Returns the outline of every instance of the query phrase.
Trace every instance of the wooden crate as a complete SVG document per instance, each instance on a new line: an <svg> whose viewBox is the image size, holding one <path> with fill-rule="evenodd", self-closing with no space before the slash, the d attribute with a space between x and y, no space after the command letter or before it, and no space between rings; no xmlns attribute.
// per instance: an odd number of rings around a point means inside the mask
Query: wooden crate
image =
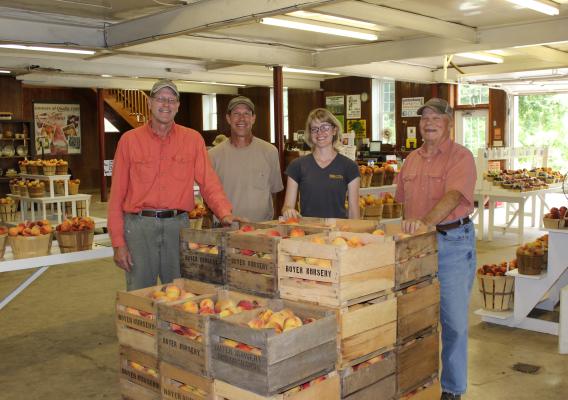
<svg viewBox="0 0 568 400"><path fill-rule="evenodd" d="M438 378L434 378L431 382L429 382L410 392L396 397L397 400L439 400L441 395L441 387Z"/></svg>
<svg viewBox="0 0 568 400"><path fill-rule="evenodd" d="M273 329L252 329L246 323L256 317L265 307L258 310L245 312L222 319L211 320L211 335L213 350L213 369L215 378L263 396L270 396L280 393L312 378L334 369L337 357L337 327L334 313L325 308L303 303L292 302L284 300L269 300L269 308L276 312L285 309L291 309L300 319L315 318L313 322L279 334ZM225 339L245 344L257 349L257 352L249 352L225 345Z"/></svg>
<svg viewBox="0 0 568 400"><path fill-rule="evenodd" d="M293 388L283 393L270 396L263 396L229 384L220 380L215 380L215 389L218 396L219 400L317 400L340 400L340 385L338 373L334 371L325 375L326 379L315 384L311 382L307 387L304 383L304 388L298 387Z"/></svg>
<svg viewBox="0 0 568 400"><path fill-rule="evenodd" d="M119 383L120 391L122 400L160 400L162 399L161 395L151 390L145 388L137 384L125 379L120 378Z"/></svg>
<svg viewBox="0 0 568 400"><path fill-rule="evenodd" d="M236 304L241 300L255 301L261 306L266 304L266 299L242 293L220 289L216 295L205 295L173 303L158 304L158 353L161 360L174 364L194 373L206 377L212 377L211 365L210 324L211 319L220 318L219 314L208 315L194 314L184 311L182 307L185 302L190 300L198 303L205 298L209 298L216 304L218 300L230 299ZM186 327L201 334L201 340L197 340L178 334L170 329L171 323Z"/></svg>
<svg viewBox="0 0 568 400"><path fill-rule="evenodd" d="M371 357L370 360L379 359L376 363L369 364L369 360L364 360L353 366L340 370L342 399L349 400L388 400L392 399L396 392L396 353L392 351L383 355Z"/></svg>
<svg viewBox="0 0 568 400"><path fill-rule="evenodd" d="M345 232L372 233L377 228L377 221L372 221L351 219L329 218L302 217L297 221L287 222L283 219L268 221L261 224L268 224L273 226L278 225L285 225L298 226L304 228L313 228L320 229L324 231L330 231L337 230Z"/></svg>
<svg viewBox="0 0 568 400"><path fill-rule="evenodd" d="M439 352L439 332L436 330L426 336L417 338L403 345L397 346L397 355L398 359L397 366L397 394L403 394L414 390L438 376Z"/></svg>
<svg viewBox="0 0 568 400"><path fill-rule="evenodd" d="M226 284L226 275L224 259L225 245L226 234L236 228L217 228L205 230L185 228L180 232L180 259L181 273L183 277L211 283L222 284Z"/></svg>
<svg viewBox="0 0 568 400"><path fill-rule="evenodd" d="M333 307L342 307L358 303L366 299L379 296L381 293L392 289L394 285L394 242L391 238L362 233L354 233L335 231L332 232L285 240L280 243L279 256L279 289L281 297L293 300L306 301ZM329 244L338 237L359 238L365 246L354 248ZM315 265L309 259L325 260L332 267ZM325 240L325 244L313 243L318 238Z"/></svg>
<svg viewBox="0 0 568 400"><path fill-rule="evenodd" d="M161 391L162 395L161 399L166 400L221 400L215 393L214 383L213 379L200 376L166 362L160 360Z"/></svg>
<svg viewBox="0 0 568 400"><path fill-rule="evenodd" d="M120 346L120 380L128 382L135 385L125 384L125 389L129 392L123 394L137 400L132 394L139 393L142 398L160 398L161 387L160 383L159 366L157 357L134 349L126 346ZM149 396L157 395L157 397L151 397ZM147 397L142 396L147 395Z"/></svg>
<svg viewBox="0 0 568 400"><path fill-rule="evenodd" d="M278 250L278 244L283 238L288 237L293 229L301 229L307 234L322 232L317 228L296 227L288 225L278 225L273 227L245 232L240 231L229 233L227 240L226 262L227 266L227 283L229 288L248 292L274 298L278 297L278 269L277 264ZM278 232L278 236L270 236L274 232ZM247 252L255 253L248 256Z"/></svg>
<svg viewBox="0 0 568 400"><path fill-rule="evenodd" d="M159 285L151 287L130 291L131 292L121 291L117 292L116 311L116 317L117 335L119 343L150 354L157 355L157 338L156 340L157 326L156 318L158 301L149 297L151 293L168 285ZM185 279L175 279L173 284L187 291L198 295L210 293L216 293L217 289L216 285L209 284Z"/></svg>
<svg viewBox="0 0 568 400"><path fill-rule="evenodd" d="M438 325L439 319L440 287L437 277L429 280L421 282L397 292L397 343L401 344L420 333Z"/></svg>
<svg viewBox="0 0 568 400"><path fill-rule="evenodd" d="M397 298L391 294L347 307L337 309L338 321L338 328L339 353L337 367L342 368L352 365L363 357L372 354L377 355L385 352L393 348L396 342L397 316Z"/></svg>

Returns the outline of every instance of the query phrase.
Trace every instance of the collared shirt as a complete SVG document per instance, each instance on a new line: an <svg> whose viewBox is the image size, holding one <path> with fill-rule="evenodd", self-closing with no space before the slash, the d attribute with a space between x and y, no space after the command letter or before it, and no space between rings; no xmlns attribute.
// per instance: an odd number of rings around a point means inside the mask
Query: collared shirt
<svg viewBox="0 0 568 400"><path fill-rule="evenodd" d="M439 146L436 154L429 156L423 147L412 152L406 159L401 170L396 179L397 187L395 199L404 204L404 219L422 219L428 214L447 192L456 190L462 194L459 205L440 223L450 222L467 216L473 212L474 206L474 190L476 179L476 169L473 155L467 148L454 142L448 138Z"/></svg>
<svg viewBox="0 0 568 400"><path fill-rule="evenodd" d="M203 139L197 131L175 124L165 138L161 138L153 132L149 123L127 132L121 137L116 150L113 166L112 188L108 211L108 229L114 247L125 246L123 213L135 213L145 209L171 209L192 210L194 206L194 182L199 183L201 195L216 215L221 218L231 213L232 207L224 192L218 177L211 166Z"/></svg>

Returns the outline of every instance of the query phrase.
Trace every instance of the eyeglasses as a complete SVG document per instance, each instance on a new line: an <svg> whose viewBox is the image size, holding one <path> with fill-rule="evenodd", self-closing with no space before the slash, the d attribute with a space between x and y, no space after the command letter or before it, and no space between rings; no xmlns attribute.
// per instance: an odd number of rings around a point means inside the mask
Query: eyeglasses
<svg viewBox="0 0 568 400"><path fill-rule="evenodd" d="M317 127L312 126L310 129L310 133L313 134L317 134L318 132L327 133L331 131L334 126L332 124L326 123L324 123Z"/></svg>
<svg viewBox="0 0 568 400"><path fill-rule="evenodd" d="M179 101L178 100L177 98L171 98L157 97L153 97L154 100L159 103L164 104L175 104Z"/></svg>
<svg viewBox="0 0 568 400"><path fill-rule="evenodd" d="M231 117L236 118L244 117L245 118L251 118L253 114L251 111L246 111L241 113L237 112L231 112L230 115Z"/></svg>

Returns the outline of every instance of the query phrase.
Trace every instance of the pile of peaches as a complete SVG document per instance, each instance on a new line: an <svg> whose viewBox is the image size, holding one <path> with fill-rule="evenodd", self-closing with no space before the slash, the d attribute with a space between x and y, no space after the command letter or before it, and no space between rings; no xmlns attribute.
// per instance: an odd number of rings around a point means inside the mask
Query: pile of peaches
<svg viewBox="0 0 568 400"><path fill-rule="evenodd" d="M197 202L193 210L191 210L188 214L190 219L196 219L201 218L206 215L207 215L207 211L206 207L202 204Z"/></svg>
<svg viewBox="0 0 568 400"><path fill-rule="evenodd" d="M479 268L478 267L477 273L478 275L495 276L504 276L508 270L512 270L517 268L517 260L515 259L509 262L504 261L499 264L486 264Z"/></svg>
<svg viewBox="0 0 568 400"><path fill-rule="evenodd" d="M28 237L33 236L38 236L42 235L51 234L53 230L49 221L47 220L40 220L36 221L28 221L20 223L17 226L8 228L8 235L13 237L20 236Z"/></svg>
<svg viewBox="0 0 568 400"><path fill-rule="evenodd" d="M285 392L285 394L289 394L298 392L309 388L310 387L315 385L326 380L327 379L327 375L323 375L312 380L292 388Z"/></svg>
<svg viewBox="0 0 568 400"><path fill-rule="evenodd" d="M306 234L304 230L298 227L290 229L289 236L284 236L277 230L273 229L265 232L263 231L258 233L259 236L275 237L288 238L302 237ZM248 249L238 249L239 254L246 256L251 256L260 258L265 259L272 259L272 255L270 253L266 253L256 252L252 250ZM252 232L256 230L253 226L249 225L243 225L239 230L239 232Z"/></svg>
<svg viewBox="0 0 568 400"><path fill-rule="evenodd" d="M544 218L549 219L553 219L557 220L564 219L568 219L567 212L568 214L568 210L566 206L563 206L559 208L555 207L551 208L549 213L545 214ZM561 227L565 226L568 227L568 221L566 221L565 224L560 226Z"/></svg>
<svg viewBox="0 0 568 400"><path fill-rule="evenodd" d="M178 388L182 391L198 396L200 398L205 398L208 394L207 392L191 385L186 384L179 382L179 384Z"/></svg>
<svg viewBox="0 0 568 400"><path fill-rule="evenodd" d="M95 227L95 223L93 219L89 217L72 217L74 218L69 218L65 220L55 228L59 232L66 232L87 231L93 231Z"/></svg>
<svg viewBox="0 0 568 400"><path fill-rule="evenodd" d="M218 246L214 245L203 244L192 242L188 242L188 248L195 251L208 254L217 255L219 254L219 250Z"/></svg>
<svg viewBox="0 0 568 400"><path fill-rule="evenodd" d="M159 378L159 374L158 373L155 369L148 367L145 366L139 363L132 361L128 361L128 365L133 369L151 376L155 378Z"/></svg>
<svg viewBox="0 0 568 400"><path fill-rule="evenodd" d="M548 251L548 233L538 238L533 242L529 242L522 245L522 246L518 247L516 252L517 256L544 256Z"/></svg>

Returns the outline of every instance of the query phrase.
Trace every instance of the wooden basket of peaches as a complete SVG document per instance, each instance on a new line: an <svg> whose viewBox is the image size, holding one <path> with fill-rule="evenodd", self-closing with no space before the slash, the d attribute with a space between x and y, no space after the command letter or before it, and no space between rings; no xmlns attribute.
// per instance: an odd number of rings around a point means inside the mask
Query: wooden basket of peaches
<svg viewBox="0 0 568 400"><path fill-rule="evenodd" d="M540 275L543 270L547 268L548 252L548 235L547 234L538 238L533 242L528 242L517 248L516 254L519 273L526 275Z"/></svg>
<svg viewBox="0 0 568 400"><path fill-rule="evenodd" d="M27 181L27 189L29 197L33 198L37 198L44 197L45 195L45 186L44 182L37 180Z"/></svg>
<svg viewBox="0 0 568 400"><path fill-rule="evenodd" d="M543 220L543 224L545 228L552 229L568 229L568 211L567 207L563 206L559 208L555 207L551 208L549 213L545 214Z"/></svg>
<svg viewBox="0 0 568 400"><path fill-rule="evenodd" d="M55 159L51 159L47 160L42 160L42 171L43 175L50 176L51 176L56 174L56 170L57 160Z"/></svg>
<svg viewBox="0 0 568 400"><path fill-rule="evenodd" d="M54 172L58 175L66 175L68 172L68 162L64 160L60 159L54 161L56 161L56 172Z"/></svg>
<svg viewBox="0 0 568 400"><path fill-rule="evenodd" d="M16 226L8 229L8 243L11 247L15 259L18 259L48 255L51 249L52 237L52 233L53 229L48 220L39 220L37 221L28 221L20 223Z"/></svg>
<svg viewBox="0 0 568 400"><path fill-rule="evenodd" d="M189 227L192 229L202 229L203 219L204 216L207 215L207 210L204 205L200 203L196 203L195 208L188 213L189 217Z"/></svg>
<svg viewBox="0 0 568 400"><path fill-rule="evenodd" d="M365 188L370 187L373 174L373 167L364 165L360 165L359 167L360 177L360 187Z"/></svg>
<svg viewBox="0 0 568 400"><path fill-rule="evenodd" d="M504 311L508 310L513 306L514 282L515 278L512 276L507 276L506 272L517 268L517 259L507 262L503 262L499 264L486 264L477 269L477 275L479 291L481 293L483 302L483 309L491 311Z"/></svg>
<svg viewBox="0 0 568 400"><path fill-rule="evenodd" d="M4 222L8 222L15 221L17 217L17 213L18 203L13 199L9 197L4 198L0 198L0 220Z"/></svg>
<svg viewBox="0 0 568 400"><path fill-rule="evenodd" d="M66 253L78 251L91 250L93 243L95 225L94 220L89 217L76 217L67 219L57 226L55 233L61 253Z"/></svg>

